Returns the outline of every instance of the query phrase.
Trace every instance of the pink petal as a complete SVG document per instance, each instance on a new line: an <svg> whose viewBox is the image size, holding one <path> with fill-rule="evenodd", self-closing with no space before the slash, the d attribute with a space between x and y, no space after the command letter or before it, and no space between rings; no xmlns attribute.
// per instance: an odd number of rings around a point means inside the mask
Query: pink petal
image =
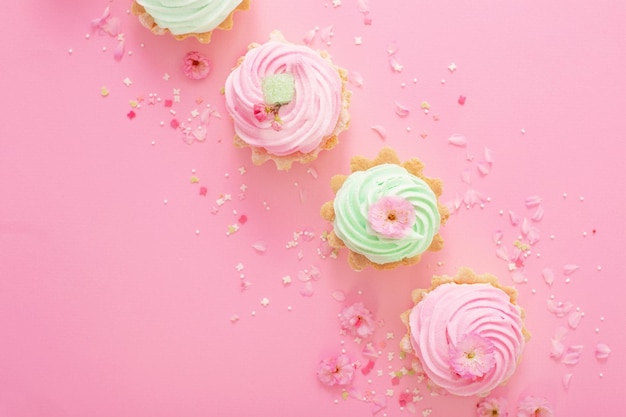
<svg viewBox="0 0 626 417"><path fill-rule="evenodd" d="M539 196L533 195L535 196L530 196L525 199L525 204L527 208L530 208L539 206L542 200Z"/></svg>
<svg viewBox="0 0 626 417"><path fill-rule="evenodd" d="M562 341L555 339L551 339L551 343L550 356L552 359L557 360L562 356L565 350L565 347Z"/></svg>
<svg viewBox="0 0 626 417"><path fill-rule="evenodd" d="M554 274L551 268L544 268L542 272L542 274L544 281L548 286L552 286L552 285L554 282Z"/></svg>
<svg viewBox="0 0 626 417"><path fill-rule="evenodd" d="M336 301L341 302L345 301L345 295L342 291L338 290L336 290L331 294L332 298Z"/></svg>
<svg viewBox="0 0 626 417"><path fill-rule="evenodd" d="M356 87L360 87L364 84L364 80L363 76L359 73L354 71L350 71L348 75L348 81L353 85Z"/></svg>
<svg viewBox="0 0 626 417"><path fill-rule="evenodd" d="M527 236L529 234L530 230L530 225L529 220L525 217L524 216L520 229L521 233L523 236Z"/></svg>
<svg viewBox="0 0 626 417"><path fill-rule="evenodd" d="M581 321L582 317L582 313L578 311L574 311L568 315L568 324L572 329L576 329L579 325Z"/></svg>
<svg viewBox="0 0 626 417"><path fill-rule="evenodd" d="M485 148L484 151L484 159L486 163L492 164L493 162L493 155L492 151L488 148Z"/></svg>
<svg viewBox="0 0 626 417"><path fill-rule="evenodd" d="M579 362L581 354L583 349L583 345L573 345L568 347L563 358L561 362L566 365L575 365Z"/></svg>
<svg viewBox="0 0 626 417"><path fill-rule="evenodd" d="M199 126L193 131L193 135L195 139L201 142L205 140L207 135L207 129L203 126Z"/></svg>
<svg viewBox="0 0 626 417"><path fill-rule="evenodd" d="M381 125L373 125L375 126L371 126L371 128L382 140L386 140L387 134L386 128Z"/></svg>
<svg viewBox="0 0 626 417"><path fill-rule="evenodd" d="M579 269L579 266L574 264L568 264L563 267L563 272L566 276L570 276L571 275L578 269Z"/></svg>
<svg viewBox="0 0 626 417"><path fill-rule="evenodd" d="M536 222L540 222L542 219L544 214L544 210L542 206L539 206L533 214L531 218L532 221Z"/></svg>
<svg viewBox="0 0 626 417"><path fill-rule="evenodd" d="M528 232L527 238L530 244L531 245L535 245L539 240L539 233L537 229L533 227L530 227L529 234Z"/></svg>
<svg viewBox="0 0 626 417"><path fill-rule="evenodd" d="M313 280L314 281L318 281L320 278L320 272L318 268L312 265L310 268L310 275Z"/></svg>
<svg viewBox="0 0 626 417"><path fill-rule="evenodd" d="M321 40L325 43L327 43L330 39L333 30L333 26L331 25L325 27L320 30L320 34Z"/></svg>
<svg viewBox="0 0 626 417"><path fill-rule="evenodd" d="M313 294L313 287L311 281L304 283L300 290L300 294L305 297L311 297Z"/></svg>
<svg viewBox="0 0 626 417"><path fill-rule="evenodd" d="M405 117L409 115L410 114L410 110L406 107L402 105L396 101L395 104L395 113L400 117Z"/></svg>
<svg viewBox="0 0 626 417"><path fill-rule="evenodd" d="M265 242L261 241L254 243L252 246L256 251L262 253L266 251L267 250L267 246Z"/></svg>
<svg viewBox="0 0 626 417"><path fill-rule="evenodd" d="M511 210L509 210L509 216L512 226L517 226L519 223L519 219L517 215Z"/></svg>
<svg viewBox="0 0 626 417"><path fill-rule="evenodd" d="M203 111L201 114L200 119L201 123L206 124L210 123L209 122L210 117L211 113L211 110L207 108L208 109L203 110Z"/></svg>
<svg viewBox="0 0 626 417"><path fill-rule="evenodd" d="M472 207L479 201L478 196L476 190L472 189L468 189L466 192L463 200L466 205Z"/></svg>
<svg viewBox="0 0 626 417"><path fill-rule="evenodd" d="M460 147L465 147L467 144L467 140L465 136L460 134L453 134L448 138L448 142L453 145Z"/></svg>
<svg viewBox="0 0 626 417"><path fill-rule="evenodd" d="M302 282L306 282L310 281L311 277L310 276L307 272L303 270L299 270L297 274L297 279Z"/></svg>
<svg viewBox="0 0 626 417"><path fill-rule="evenodd" d="M494 242L494 243L498 244L502 240L503 236L503 232L500 230L496 230L493 234L492 238Z"/></svg>
<svg viewBox="0 0 626 417"><path fill-rule="evenodd" d="M568 373L564 375L562 381L563 387L566 391L570 389L569 388L572 376L573 376L573 373Z"/></svg>
<svg viewBox="0 0 626 417"><path fill-rule="evenodd" d="M402 71L403 67L403 66L393 54L389 59L389 62L394 72L399 73Z"/></svg>
<svg viewBox="0 0 626 417"><path fill-rule="evenodd" d="M368 13L370 10L369 0L358 0L358 9L360 13Z"/></svg>
<svg viewBox="0 0 626 417"><path fill-rule="evenodd" d="M471 184L471 174L469 170L470 169L465 169L461 174L461 180L465 183L469 185Z"/></svg>
<svg viewBox="0 0 626 417"><path fill-rule="evenodd" d="M370 13L368 12L363 13L364 17L363 16L363 21L365 25L371 25L372 23L372 18Z"/></svg>
<svg viewBox="0 0 626 417"><path fill-rule="evenodd" d="M372 344L373 343L368 343L364 348L362 353L364 357L375 360L379 357L378 353L374 348Z"/></svg>
<svg viewBox="0 0 626 417"><path fill-rule="evenodd" d="M316 34L316 30L314 29L312 29L308 31L304 34L303 41L305 45L311 45L314 39Z"/></svg>
<svg viewBox="0 0 626 417"><path fill-rule="evenodd" d="M491 165L485 162L479 162L477 165L477 169L482 176L485 176L489 174L491 169Z"/></svg>
<svg viewBox="0 0 626 417"><path fill-rule="evenodd" d="M511 278L513 282L519 284L524 282L525 278L525 274L523 269L516 268L518 269L513 270L511 274Z"/></svg>
<svg viewBox="0 0 626 417"><path fill-rule="evenodd" d="M319 175L316 169L312 167L308 167L310 168L307 168L307 172L312 178L317 179Z"/></svg>
<svg viewBox="0 0 626 417"><path fill-rule="evenodd" d="M565 317L571 310L573 306L571 302L558 302L552 299L548 299L547 302L548 311L549 311L559 318Z"/></svg>
<svg viewBox="0 0 626 417"><path fill-rule="evenodd" d="M598 344L595 351L595 355L598 360L607 360L611 352L611 350L608 345L604 344Z"/></svg>
<svg viewBox="0 0 626 417"><path fill-rule="evenodd" d="M509 256L505 247L501 246L499 246L496 250L496 256L501 259L507 262L511 261L510 260Z"/></svg>
<svg viewBox="0 0 626 417"><path fill-rule="evenodd" d="M118 61L119 61L123 58L125 51L125 44L124 40L120 40L117 44L115 49L114 52L114 59Z"/></svg>

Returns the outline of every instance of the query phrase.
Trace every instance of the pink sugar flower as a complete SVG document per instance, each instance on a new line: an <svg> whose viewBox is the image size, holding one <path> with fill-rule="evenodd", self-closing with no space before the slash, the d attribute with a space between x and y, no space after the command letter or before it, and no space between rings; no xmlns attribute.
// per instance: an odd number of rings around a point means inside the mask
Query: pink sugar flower
<svg viewBox="0 0 626 417"><path fill-rule="evenodd" d="M183 71L186 76L192 79L197 80L204 79L209 75L211 68L208 58L196 51L193 51L186 54L183 60Z"/></svg>
<svg viewBox="0 0 626 417"><path fill-rule="evenodd" d="M484 376L495 364L494 351L494 347L492 342L476 334L471 333L461 337L455 346L450 345L449 352L451 365L454 371L462 377L475 380Z"/></svg>
<svg viewBox="0 0 626 417"><path fill-rule="evenodd" d="M478 417L507 417L508 413L505 411L506 405L506 400L503 398L487 398L482 400L477 404L476 409Z"/></svg>
<svg viewBox="0 0 626 417"><path fill-rule="evenodd" d="M343 386L350 384L354 378L355 370L355 365L352 363L347 355L343 354L335 358L332 358L321 361L317 373L318 379L324 384L328 386L332 386L336 385Z"/></svg>
<svg viewBox="0 0 626 417"><path fill-rule="evenodd" d="M412 204L407 200L398 196L384 196L370 206L368 213L368 221L373 230L382 236L388 238L397 239L406 236L415 222L415 210Z"/></svg>
<svg viewBox="0 0 626 417"><path fill-rule="evenodd" d="M370 311L366 308L362 302L358 302L343 309L339 315L341 327L352 335L362 338L366 338L373 334L375 328L375 324Z"/></svg>
<svg viewBox="0 0 626 417"><path fill-rule="evenodd" d="M553 417L554 415L546 399L540 397L528 396L521 400L518 407L517 417Z"/></svg>

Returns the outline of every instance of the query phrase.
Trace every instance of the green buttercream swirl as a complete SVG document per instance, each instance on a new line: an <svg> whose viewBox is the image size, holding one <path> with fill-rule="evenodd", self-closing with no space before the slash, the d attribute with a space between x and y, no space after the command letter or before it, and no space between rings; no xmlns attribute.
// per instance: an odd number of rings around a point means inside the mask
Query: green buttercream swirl
<svg viewBox="0 0 626 417"><path fill-rule="evenodd" d="M333 224L334 232L344 243L352 251L362 254L374 263L383 264L402 260L422 253L427 250L439 230L440 220L436 196L429 186L420 178L410 173L403 167L393 164L382 164L363 171L358 171L350 174L337 193L334 202L335 219ZM370 226L368 220L369 207L383 196L399 196L410 202L414 206L416 219L410 233L401 239L386 238L377 234Z"/></svg>

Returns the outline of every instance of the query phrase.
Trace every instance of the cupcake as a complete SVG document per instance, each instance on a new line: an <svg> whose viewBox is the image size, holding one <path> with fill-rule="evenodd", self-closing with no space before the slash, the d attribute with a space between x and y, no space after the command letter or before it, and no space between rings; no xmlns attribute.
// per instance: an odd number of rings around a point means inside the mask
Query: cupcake
<svg viewBox="0 0 626 417"><path fill-rule="evenodd" d="M487 396L490 391L506 382L514 373L530 335L524 326L524 312L516 303L517 292L514 288L501 286L495 277L489 274L477 275L469 268L461 268L455 277L434 276L430 288L414 290L412 295L414 307L402 314L402 320L409 330L401 342L402 351L415 355L433 388L439 388L451 394L461 396Z"/></svg>
<svg viewBox="0 0 626 417"><path fill-rule="evenodd" d="M141 24L156 34L161 35L169 32L177 39L181 40L190 37L195 37L202 43L209 43L214 29L229 30L233 27L233 15L236 10L247 10L251 0L134 0L131 9L132 13L139 16Z"/></svg>
<svg viewBox="0 0 626 417"><path fill-rule="evenodd" d="M235 132L234 143L237 147L251 147L253 163L259 165L272 159L279 170L288 170L294 162L307 163L318 157L319 151L332 149L338 142L338 135L349 127L348 107L352 95L346 87L347 72L333 64L328 53L315 51L307 46L288 43L280 32L275 31L270 34L270 40L263 44L252 44L227 78L224 91L227 110L233 119Z"/></svg>
<svg viewBox="0 0 626 417"><path fill-rule="evenodd" d="M331 186L335 194L335 199L327 202L321 208L321 216L332 223L332 230L328 236L328 243L333 248L349 248L348 262L353 269L359 271L370 265L377 269L391 269L398 266L417 263L425 251L436 251L442 249L443 241L439 233L440 226L448 219L448 210L437 201L442 191L442 181L422 175L423 165L416 157L401 164L394 150L386 146L373 161L357 155L351 161L351 175L335 175L331 180Z"/></svg>

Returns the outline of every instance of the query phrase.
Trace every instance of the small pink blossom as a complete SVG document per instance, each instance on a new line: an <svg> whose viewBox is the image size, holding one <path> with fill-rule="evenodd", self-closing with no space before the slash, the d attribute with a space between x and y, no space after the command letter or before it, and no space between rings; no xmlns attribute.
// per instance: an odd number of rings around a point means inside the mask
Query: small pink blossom
<svg viewBox="0 0 626 417"><path fill-rule="evenodd" d="M342 354L335 358L332 358L321 361L317 373L318 379L324 384L328 386L332 386L336 385L343 386L350 384L354 378L355 370L355 365L352 363L347 355Z"/></svg>
<svg viewBox="0 0 626 417"><path fill-rule="evenodd" d="M540 397L528 396L521 400L518 408L517 417L553 417L554 415L546 399Z"/></svg>
<svg viewBox="0 0 626 417"><path fill-rule="evenodd" d="M366 308L362 302L358 302L343 309L339 315L341 327L352 335L364 338L368 337L373 334L375 328L375 324L370 311Z"/></svg>
<svg viewBox="0 0 626 417"><path fill-rule="evenodd" d="M503 398L487 398L480 401L477 405L476 411L478 417L507 417L508 413L505 411L506 405L506 400Z"/></svg>
<svg viewBox="0 0 626 417"><path fill-rule="evenodd" d="M449 352L451 365L454 371L462 377L475 380L484 376L495 364L494 351L494 347L491 341L473 333L471 333L461 337L455 346L450 345Z"/></svg>
<svg viewBox="0 0 626 417"><path fill-rule="evenodd" d="M262 122L266 120L267 118L267 112L266 107L262 104L256 103L258 104L254 104L253 109L253 114L257 121Z"/></svg>
<svg viewBox="0 0 626 417"><path fill-rule="evenodd" d="M186 76L192 79L197 80L204 79L209 75L211 68L208 58L196 51L193 51L186 54L183 60L183 71Z"/></svg>
<svg viewBox="0 0 626 417"><path fill-rule="evenodd" d="M278 121L276 119L272 121L271 126L273 130L277 131L277 132L282 130L282 124L279 119Z"/></svg>
<svg viewBox="0 0 626 417"><path fill-rule="evenodd" d="M398 196L384 196L370 206L368 213L368 222L374 231L387 238L397 239L406 236L415 222L415 210L412 204L407 200Z"/></svg>

